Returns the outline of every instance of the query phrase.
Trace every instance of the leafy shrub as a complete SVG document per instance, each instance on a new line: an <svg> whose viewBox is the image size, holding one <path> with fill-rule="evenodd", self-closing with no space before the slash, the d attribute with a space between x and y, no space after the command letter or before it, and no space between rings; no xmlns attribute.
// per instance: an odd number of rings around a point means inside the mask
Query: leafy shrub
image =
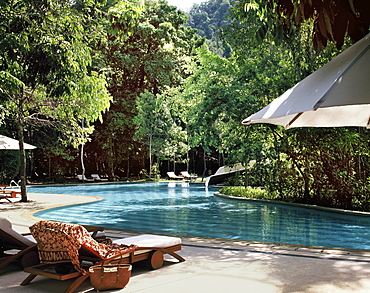
<svg viewBox="0 0 370 293"><path fill-rule="evenodd" d="M231 186L229 187L225 187L219 190L220 193L227 195L238 197L252 198L265 199L272 199L276 200L277 196L273 193L269 192L265 189L258 187L254 187L246 186L248 187L236 186Z"/></svg>
<svg viewBox="0 0 370 293"><path fill-rule="evenodd" d="M226 186L237 186L244 185L244 174L240 174L244 172L236 172L233 176L226 178L226 179L223 184Z"/></svg>

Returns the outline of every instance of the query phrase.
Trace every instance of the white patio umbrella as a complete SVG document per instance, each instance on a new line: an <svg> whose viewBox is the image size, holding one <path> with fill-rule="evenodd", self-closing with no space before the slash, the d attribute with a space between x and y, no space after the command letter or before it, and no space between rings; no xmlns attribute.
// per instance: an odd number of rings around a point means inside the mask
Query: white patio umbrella
<svg viewBox="0 0 370 293"><path fill-rule="evenodd" d="M0 149L11 150L19 150L19 141L8 137L6 136L0 135ZM35 149L36 147L30 144L24 143L24 148L27 149Z"/></svg>
<svg viewBox="0 0 370 293"><path fill-rule="evenodd" d="M330 127L355 126L370 127L370 32L368 35L341 53L328 63L298 83L264 108L258 112L245 119L242 123L247 125L254 123L267 123L281 125L286 128L295 127Z"/></svg>

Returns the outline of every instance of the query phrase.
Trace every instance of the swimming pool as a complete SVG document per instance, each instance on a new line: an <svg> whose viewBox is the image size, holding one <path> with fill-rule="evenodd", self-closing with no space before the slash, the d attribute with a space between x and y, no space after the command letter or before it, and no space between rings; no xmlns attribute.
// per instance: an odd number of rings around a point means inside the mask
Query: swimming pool
<svg viewBox="0 0 370 293"><path fill-rule="evenodd" d="M232 239L304 245L358 249L370 249L370 218L357 216L339 214L304 208L255 202L235 201L214 196L215 189L196 184L192 185L173 182L169 183L130 183L91 185L80 185L33 187L28 188L29 193L45 193L91 195L104 197L104 201L56 208L37 212L35 216L46 219L76 223L102 226L106 227L150 232Z"/></svg>

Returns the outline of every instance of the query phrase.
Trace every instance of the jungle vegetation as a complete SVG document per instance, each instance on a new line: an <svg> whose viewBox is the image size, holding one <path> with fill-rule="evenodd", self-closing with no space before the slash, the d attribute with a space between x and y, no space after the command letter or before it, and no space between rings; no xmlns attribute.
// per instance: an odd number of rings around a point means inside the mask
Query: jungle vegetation
<svg viewBox="0 0 370 293"><path fill-rule="evenodd" d="M225 0L212 0L192 8L188 15L162 0L125 1L109 0L55 0L5 0L1 2L0 31L0 133L36 145L37 150L19 156L13 151L1 151L1 179L5 184L14 178L30 180L61 182L77 174L101 173L113 180L140 178L152 179L165 176L166 172L186 170L204 177L225 164L257 162L239 178L235 178L233 184L245 186L262 186L282 200L369 211L370 181L369 130L357 128L285 129L271 125L242 126L241 121L266 105L296 83L326 63L343 50L368 33L370 17L362 18L368 10L358 0L330 0L330 8L312 1L293 1L287 6L280 0L229 1ZM333 30L339 14L331 14L328 9L337 5L344 7L347 27Z"/></svg>

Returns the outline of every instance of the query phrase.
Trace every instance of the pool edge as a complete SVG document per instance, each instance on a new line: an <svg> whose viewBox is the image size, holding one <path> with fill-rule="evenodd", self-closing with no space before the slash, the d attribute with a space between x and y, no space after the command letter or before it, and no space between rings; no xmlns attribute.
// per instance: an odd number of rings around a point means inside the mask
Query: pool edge
<svg viewBox="0 0 370 293"><path fill-rule="evenodd" d="M366 217L370 217L370 213L368 212L364 212L351 210L347 210L335 208L326 207L315 205L304 204L298 203L286 202L274 200L265 199L251 198L239 197L227 195L223 194L219 192L215 192L214 195L218 197L233 200L249 201L254 202L269 203L274 204L291 206L304 208L322 211L334 213L344 214L349 215Z"/></svg>

